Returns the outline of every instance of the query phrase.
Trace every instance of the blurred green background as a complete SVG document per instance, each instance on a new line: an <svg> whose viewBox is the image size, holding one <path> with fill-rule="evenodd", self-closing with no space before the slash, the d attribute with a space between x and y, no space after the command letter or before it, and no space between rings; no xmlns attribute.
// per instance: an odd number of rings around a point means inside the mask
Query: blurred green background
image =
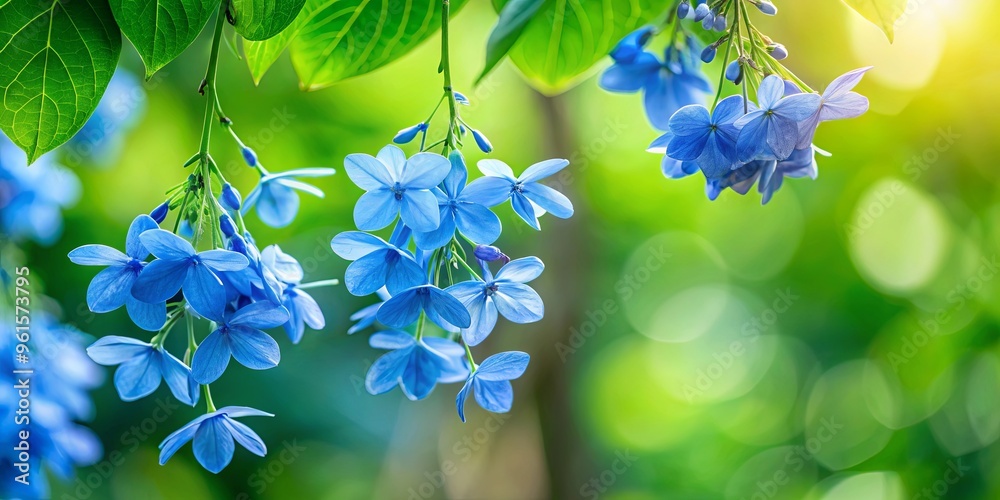
<svg viewBox="0 0 1000 500"><path fill-rule="evenodd" d="M571 174L560 187L578 210L568 222L546 216L541 234L529 229L506 207L501 248L510 256L538 255L548 268L535 287L546 301L547 317L535 325L502 323L476 355L516 349L533 355L527 374L515 382L515 406L509 415L491 415L470 404L466 425L454 413L455 386L441 386L425 401L410 403L397 391L373 398L362 387L367 368L381 353L367 346L367 333L347 337L348 315L369 303L336 286L315 291L329 325L293 346L280 336L282 363L261 373L234 366L214 387L218 405L247 405L277 414L251 423L269 445L263 460L242 450L218 477L200 468L187 447L161 468L155 445L198 413L169 401L164 389L138 402L121 403L109 381L95 395L98 415L92 425L115 461L79 470L79 482L55 485L53 497L143 499L260 498L588 498L643 499L676 498L1000 498L1000 346L998 342L1000 205L996 190L1000 97L990 91L1000 75L997 35L989 23L1000 9L990 0L913 0L893 44L836 0L781 3L781 17L761 21L763 31L792 50L788 65L815 88L856 66L876 65L857 90L871 99L872 110L860 119L823 125L815 142L834 156L820 159L820 179L790 180L766 208L755 193L707 201L700 176L672 182L659 173L659 158L643 151L658 134L645 122L639 97L606 94L590 78L564 95L544 98L525 85L509 62L473 88L494 14L485 2L468 5L453 21L456 84L474 103L462 115L491 138L497 157L519 170L546 157L569 157ZM400 61L325 91L301 93L286 58L255 89L243 62L224 52L219 83L222 102L240 133L270 170L341 165L349 152L375 153L400 129L424 119L440 92L437 37ZM69 264L67 251L86 242L119 245L132 217L161 203L163 190L185 178L182 164L197 148L204 102L195 91L204 70L208 44L203 40L147 83L146 117L128 136L118 165L75 169L84 184L84 198L68 213L61 242L48 248L26 247L26 258L69 322L94 335L140 335L123 310L100 316L87 312L84 292L95 270ZM303 263L308 281L341 277L346 265L328 249L331 236L352 228L351 210L360 192L343 173L316 182L328 195L323 201L305 196L297 222L279 231L247 219L260 246L277 243ZM257 178L222 131L216 131L213 153L237 188L247 194ZM134 52L125 58L134 74L142 68ZM470 164L483 156L467 147Z"/></svg>

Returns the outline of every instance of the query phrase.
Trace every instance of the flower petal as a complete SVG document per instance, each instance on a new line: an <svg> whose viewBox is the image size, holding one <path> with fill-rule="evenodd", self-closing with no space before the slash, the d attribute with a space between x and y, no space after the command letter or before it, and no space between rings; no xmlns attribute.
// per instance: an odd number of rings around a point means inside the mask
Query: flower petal
<svg viewBox="0 0 1000 500"><path fill-rule="evenodd" d="M210 268L215 271L239 271L245 268L249 265L248 259L242 254L237 252L226 250L217 249L204 251L198 254L199 260Z"/></svg>
<svg viewBox="0 0 1000 500"><path fill-rule="evenodd" d="M336 235L331 242L331 246L334 252L343 259L352 261L357 259L377 250L385 248L389 246L384 240L368 233L360 231L347 231Z"/></svg>
<svg viewBox="0 0 1000 500"><path fill-rule="evenodd" d="M559 172L568 166L570 162L565 159L549 159L532 165L525 170L517 180L525 184L536 182L555 174Z"/></svg>
<svg viewBox="0 0 1000 500"><path fill-rule="evenodd" d="M477 203L458 203L455 212L455 222L460 232L473 241L480 244L491 244L498 239L502 231L502 225L497 215L486 207Z"/></svg>
<svg viewBox="0 0 1000 500"><path fill-rule="evenodd" d="M558 191L550 187L543 184L532 182L534 183L526 183L523 187L523 195L537 205L556 217L564 219L571 217L574 212L572 202L564 195Z"/></svg>
<svg viewBox="0 0 1000 500"><path fill-rule="evenodd" d="M166 302L150 303L143 302L130 295L126 298L125 305L129 316L136 325L144 330L156 332L166 323Z"/></svg>
<svg viewBox="0 0 1000 500"><path fill-rule="evenodd" d="M427 232L436 229L440 223L440 212L438 208L437 200L431 192L426 190L417 190L409 189L403 194L400 211L400 215L405 224L413 230L419 232Z"/></svg>
<svg viewBox="0 0 1000 500"><path fill-rule="evenodd" d="M456 398L456 406L458 414L462 422L466 422L465 412L464 408L472 383L471 377L463 386L459 392Z"/></svg>
<svg viewBox="0 0 1000 500"><path fill-rule="evenodd" d="M104 245L91 244L81 246L71 251L68 255L70 261L78 265L97 266L109 266L117 264L125 264L131 259L126 255L118 250Z"/></svg>
<svg viewBox="0 0 1000 500"><path fill-rule="evenodd" d="M139 238L142 244L155 256L160 259L171 260L182 260L188 257L195 255L195 251L191 244L186 240L169 231L161 229L151 229L140 234Z"/></svg>
<svg viewBox="0 0 1000 500"><path fill-rule="evenodd" d="M221 420L235 441L252 453L263 458L266 454L266 446L261 438L252 429L238 421L234 420L227 415L223 415Z"/></svg>
<svg viewBox="0 0 1000 500"><path fill-rule="evenodd" d="M158 224L149 215L143 214L139 214L130 225L126 238L126 254L130 257L141 260L145 260L148 256L149 252L140 240L140 235L146 231L159 228Z"/></svg>
<svg viewBox="0 0 1000 500"><path fill-rule="evenodd" d="M421 287L414 287L395 295L381 305L377 313L377 317L378 321L388 326L396 328L402 328L408 326L418 319L422 307L421 300L417 296L417 292Z"/></svg>
<svg viewBox="0 0 1000 500"><path fill-rule="evenodd" d="M131 268L123 266L111 266L98 273L91 282L87 291L87 302L91 311L98 313L104 313L112 311L124 305L137 278L135 273Z"/></svg>
<svg viewBox="0 0 1000 500"><path fill-rule="evenodd" d="M518 351L510 351L496 354L489 357L481 363L476 373L477 378L488 381L511 380L520 377L526 369L530 360L530 356L526 353Z"/></svg>
<svg viewBox="0 0 1000 500"><path fill-rule="evenodd" d="M272 368L280 363L280 350L276 341L269 335L259 330L243 326L232 326L229 332L230 345L233 357L242 365L255 370L260 370Z"/></svg>
<svg viewBox="0 0 1000 500"><path fill-rule="evenodd" d="M461 200L476 203L488 207L492 207L502 203L511 197L511 191L514 180L503 177L486 176L475 180L468 185L462 194Z"/></svg>
<svg viewBox="0 0 1000 500"><path fill-rule="evenodd" d="M159 387L162 377L159 364L153 357L153 349L148 349L146 353L121 364L114 376L114 384L120 396L123 401L133 401L149 395Z"/></svg>
<svg viewBox="0 0 1000 500"><path fill-rule="evenodd" d="M370 394L375 395L382 394L391 390L397 385L405 369L410 356L410 349L403 349L389 352L378 358L371 366L366 376L366 389Z"/></svg>
<svg viewBox="0 0 1000 500"><path fill-rule="evenodd" d="M499 160L493 159L483 159L478 162L477 165L480 171L486 176L503 178L513 183L516 179L511 168L505 163Z"/></svg>
<svg viewBox="0 0 1000 500"><path fill-rule="evenodd" d="M203 421L194 435L193 444L194 455L199 463L209 471L216 474L222 470L231 462L235 448L233 438L230 432L225 426L221 417L216 416Z"/></svg>
<svg viewBox="0 0 1000 500"><path fill-rule="evenodd" d="M159 352L162 375L175 398L184 403L193 406L198 402L200 387L191 374L191 369L185 365L178 359L168 352L161 349Z"/></svg>
<svg viewBox="0 0 1000 500"><path fill-rule="evenodd" d="M219 378L228 366L232 353L228 337L219 330L215 330L200 344L192 359L192 375L199 384L210 384Z"/></svg>
<svg viewBox="0 0 1000 500"><path fill-rule="evenodd" d="M375 231L385 228L395 220L399 212L400 203L391 191L387 190L368 191L360 197L355 206L354 213L354 220L357 228L364 231Z"/></svg>
<svg viewBox="0 0 1000 500"><path fill-rule="evenodd" d="M519 283L504 283L493 296L498 312L507 319L515 323L529 323L541 320L544 315L544 304L540 296L529 286Z"/></svg>
<svg viewBox="0 0 1000 500"><path fill-rule="evenodd" d="M156 303L163 302L173 297L181 288L186 278L191 263L185 260L178 261L158 259L151 262L145 266L134 283L131 292L136 299L149 303Z"/></svg>
<svg viewBox="0 0 1000 500"><path fill-rule="evenodd" d="M473 382L474 395L477 402L480 406L488 411L495 413L503 413L507 412L511 409L513 402L513 389L511 383L505 380L499 381L491 381L483 380L478 377L474 377Z"/></svg>
<svg viewBox="0 0 1000 500"><path fill-rule="evenodd" d="M495 277L496 281L504 281L520 283L526 283L531 281L538 277L544 270L544 264L538 257L530 256L513 260L502 267Z"/></svg>
<svg viewBox="0 0 1000 500"><path fill-rule="evenodd" d="M357 186L366 191L370 191L389 186L395 182L385 164L374 157L366 154L350 154L345 159L345 170L348 176Z"/></svg>
<svg viewBox="0 0 1000 500"><path fill-rule="evenodd" d="M202 316L217 322L222 316L227 300L225 288L221 281L207 266L198 265L192 267L189 271L183 285L184 296L191 308Z"/></svg>
<svg viewBox="0 0 1000 500"><path fill-rule="evenodd" d="M451 324L461 328L467 328L471 323L471 317L468 310L455 297L436 287L431 286L426 288L430 293L427 307L446 321Z"/></svg>
<svg viewBox="0 0 1000 500"><path fill-rule="evenodd" d="M537 230L540 230L540 226L535 209L531 202L521 193L516 192L512 194L512 206L514 210L528 225Z"/></svg>
<svg viewBox="0 0 1000 500"><path fill-rule="evenodd" d="M874 67L869 66L850 71L833 80L823 93L823 97L828 100L832 100L843 96L853 89L861 80L866 73Z"/></svg>
<svg viewBox="0 0 1000 500"><path fill-rule="evenodd" d="M235 326L240 325L252 328L263 329L278 327L288 321L289 316L288 312L284 307L276 305L270 302L256 302L240 308L229 320L229 324Z"/></svg>
<svg viewBox="0 0 1000 500"><path fill-rule="evenodd" d="M442 183L451 170L451 162L445 157L435 153L423 152L414 155L407 160L399 184L408 189L430 189Z"/></svg>
<svg viewBox="0 0 1000 500"><path fill-rule="evenodd" d="M150 344L133 338L120 336L107 336L99 339L86 349L89 356L92 360L99 364L109 366L123 363L139 356L144 355L153 348Z"/></svg>

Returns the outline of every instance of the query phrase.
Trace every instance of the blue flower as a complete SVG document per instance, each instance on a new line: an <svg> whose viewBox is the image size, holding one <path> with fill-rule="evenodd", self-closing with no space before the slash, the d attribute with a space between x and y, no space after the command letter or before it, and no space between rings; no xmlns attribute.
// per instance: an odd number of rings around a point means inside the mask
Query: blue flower
<svg viewBox="0 0 1000 500"><path fill-rule="evenodd" d="M143 302L132 296L131 292L146 264L144 261L150 253L141 242L140 235L146 231L159 228L157 224L151 217L143 214L135 218L131 224L126 239L126 254L105 245L85 245L77 248L69 253L70 261L80 265L109 266L97 274L88 287L87 300L90 310L97 313L107 313L125 305L130 317L138 327L151 331L157 331L166 321L166 305L163 301L152 303Z"/></svg>
<svg viewBox="0 0 1000 500"><path fill-rule="evenodd" d="M258 184L250 193L244 201L242 211L244 215L256 205L258 215L262 221L269 226L277 228L285 227L293 221L298 211L300 203L299 197L296 191L302 191L320 198L324 197L323 191L310 184L298 180L298 178L311 178L329 176L334 174L335 170L331 168L304 168L279 173L262 175Z"/></svg>
<svg viewBox="0 0 1000 500"><path fill-rule="evenodd" d="M274 416L252 408L229 406L198 417L168 436L159 446L160 450L159 464L163 465L185 444L193 439L193 449L196 459L204 468L213 473L218 473L230 463L235 450L234 440L255 455L262 457L266 455L266 446L258 435L248 426L232 419L247 416Z"/></svg>
<svg viewBox="0 0 1000 500"><path fill-rule="evenodd" d="M762 196L762 204L767 204L775 193L782 185L784 177L799 178L808 177L814 179L818 176L817 164L814 157L817 152L824 155L829 156L826 152L811 146L804 149L797 149L786 159L779 162L772 162L763 168L758 188Z"/></svg>
<svg viewBox="0 0 1000 500"><path fill-rule="evenodd" d="M739 161L744 162L755 160L782 160L788 157L795 148L799 138L799 124L814 114L820 105L821 97L816 94L797 94L784 97L785 83L781 78L775 75L770 75L764 79L757 91L758 109L750 112L736 120L735 125L741 130L737 140L737 156Z"/></svg>
<svg viewBox="0 0 1000 500"><path fill-rule="evenodd" d="M441 319L452 325L462 328L468 328L471 322L470 312L456 298L437 287L427 284L412 287L394 295L381 305L377 313L377 321L394 328L402 328L415 322L419 317L420 311L425 311L427 315L435 319Z"/></svg>
<svg viewBox="0 0 1000 500"><path fill-rule="evenodd" d="M416 154L407 160L402 150L395 146L390 145L383 148L376 157L365 154L350 154L345 160L345 169L353 182L367 192L359 198L354 210L356 228L367 231L378 230L387 227L399 215L405 224L416 231L430 231L438 227L440 220L437 200L429 190L441 183L450 171L450 163L441 155L426 152Z"/></svg>
<svg viewBox="0 0 1000 500"><path fill-rule="evenodd" d="M354 313L348 318L356 323L347 330L348 336L371 326L375 323L378 310L384 302L390 298L390 296L385 288L381 288L376 293L381 300L380 302L367 306Z"/></svg>
<svg viewBox="0 0 1000 500"><path fill-rule="evenodd" d="M678 109L684 106L703 102L712 88L701 72L698 57L699 47L693 39L687 37L684 48L679 49L671 46L666 49L663 61L643 48L652 33L652 27L645 27L625 37L610 54L616 63L602 73L599 84L603 89L613 92L633 93L643 90L646 115L654 127L667 131L670 116Z"/></svg>
<svg viewBox="0 0 1000 500"><path fill-rule="evenodd" d="M332 250L344 259L354 261L348 266L344 277L346 286L349 292L358 296L370 295L385 286L390 293L395 293L425 282L426 278L423 269L409 252L401 249L373 235L358 231L349 231L336 235L331 242Z"/></svg>
<svg viewBox="0 0 1000 500"><path fill-rule="evenodd" d="M566 159L552 159L537 163L526 169L519 177L515 178L513 172L509 166L499 160L488 159L478 162L479 169L485 176L470 183L464 192L464 200L491 207L510 199L515 212L534 229L540 230L538 217L547 211L557 217L565 219L571 217L574 211L573 206L569 199L561 193L539 181L560 171L570 164Z"/></svg>
<svg viewBox="0 0 1000 500"><path fill-rule="evenodd" d="M456 228L474 242L488 244L492 243L501 235L502 227L499 218L488 208L474 201L464 192L468 174L464 158L458 150L450 154L451 169L441 186L432 190L437 200L440 212L440 226L431 232L414 232L414 240L419 248L429 250L444 247L454 236Z"/></svg>
<svg viewBox="0 0 1000 500"><path fill-rule="evenodd" d="M769 162L768 160L758 160L747 163L719 177L707 178L706 189L706 194L710 200L715 200L725 189L730 188L744 196L752 187L759 177L762 171Z"/></svg>
<svg viewBox="0 0 1000 500"><path fill-rule="evenodd" d="M706 108L700 105L685 106L676 112L670 120L670 132L672 136L667 147L670 158L683 162L695 162L707 177L717 177L729 171L737 162L737 139L740 132L734 124L744 113L745 102L741 96L732 96L720 101L711 116Z"/></svg>
<svg viewBox="0 0 1000 500"><path fill-rule="evenodd" d="M217 324L217 329L207 336L195 352L192 361L192 373L195 380L202 384L210 384L219 378L226 369L231 357L236 359L242 365L255 370L261 370L276 367L280 360L279 347L274 339L261 330L281 326L289 320L289 315L286 309L268 302L255 302L232 313L204 315Z"/></svg>
<svg viewBox="0 0 1000 500"><path fill-rule="evenodd" d="M202 316L211 317L221 315L226 302L226 290L216 271L240 271L248 266L248 259L242 254L226 250L209 250L198 253L188 241L168 231L160 229L152 229L142 233L139 238L143 244L157 259L146 265L132 286L132 295L141 301L154 304L166 301L183 288L185 298L191 307Z"/></svg>
<svg viewBox="0 0 1000 500"><path fill-rule="evenodd" d="M513 351L495 354L484 360L477 369L473 370L463 387L458 394L456 400L456 405L458 413L462 422L466 421L464 408L470 389L474 392L475 399L480 406L488 411L496 413L505 413L511 409L513 401L513 389L510 381L521 376L526 369L530 359L529 355L523 352Z"/></svg>
<svg viewBox="0 0 1000 500"><path fill-rule="evenodd" d="M406 144L412 141L418 134L427 132L428 127L427 123L422 122L399 131L393 139L393 142L397 144Z"/></svg>
<svg viewBox="0 0 1000 500"><path fill-rule="evenodd" d="M43 245L49 245L55 242L61 234L63 226L62 210L75 204L79 198L81 190L80 182L72 171L52 161L52 155L44 155L29 168L24 154L0 132L0 209L0 233L15 241L32 240Z"/></svg>
<svg viewBox="0 0 1000 500"><path fill-rule="evenodd" d="M301 340L306 325L315 330L319 330L325 327L325 318L320 307L313 297L298 287L304 276L302 267L294 257L283 252L278 245L270 245L261 252L260 260L264 267L282 283L281 304L288 310L289 319L282 327L295 345Z"/></svg>
<svg viewBox="0 0 1000 500"><path fill-rule="evenodd" d="M444 290L455 297L470 311L471 321L470 326L462 329L463 340L470 346L478 345L489 335L495 326L499 314L513 322L521 324L539 321L544 317L544 305L540 296L530 287L525 284L537 278L543 272L544 264L536 257L527 257L514 260L503 266L494 279L488 267L483 265L485 281L474 280L458 283Z"/></svg>
<svg viewBox="0 0 1000 500"><path fill-rule="evenodd" d="M114 377L114 383L122 401L133 401L144 397L152 393L160 386L161 380L165 380L172 393L179 401L192 406L196 404L199 398L199 384L191 377L191 369L160 346L155 346L132 338L117 336L108 336L100 339L87 348L87 353L97 363L108 366L119 365Z"/></svg>
<svg viewBox="0 0 1000 500"><path fill-rule="evenodd" d="M669 178L676 179L682 178L693 174L699 170L698 164L693 161L680 161L669 156L668 149L669 143L674 138L673 134L668 131L651 143L646 152L663 155L663 159L661 162L661 169L664 175Z"/></svg>
<svg viewBox="0 0 1000 500"><path fill-rule="evenodd" d="M462 362L463 348L456 343L443 338L427 337L417 340L406 332L391 330L375 333L370 338L370 345L375 348L391 350L373 363L368 372L366 379L366 388L370 394L375 395L386 393L398 385L409 400L418 400L428 397L438 382L450 383L462 380L467 376L468 371Z"/></svg>
<svg viewBox="0 0 1000 500"><path fill-rule="evenodd" d="M852 90L872 67L866 67L851 71L835 79L824 91L821 97L818 109L810 116L799 123L799 138L796 148L802 150L808 149L812 143L819 122L853 118L860 116L868 110L869 106L868 99Z"/></svg>

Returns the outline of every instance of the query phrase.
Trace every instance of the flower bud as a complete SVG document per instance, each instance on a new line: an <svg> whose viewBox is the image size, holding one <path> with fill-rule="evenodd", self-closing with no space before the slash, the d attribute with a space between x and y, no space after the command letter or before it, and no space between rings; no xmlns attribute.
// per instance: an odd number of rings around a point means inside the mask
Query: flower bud
<svg viewBox="0 0 1000 500"><path fill-rule="evenodd" d="M228 210L236 211L240 209L241 205L241 198L240 193L227 182L223 186L220 198L221 204Z"/></svg>
<svg viewBox="0 0 1000 500"><path fill-rule="evenodd" d="M717 15L715 18L714 25L713 27L715 31L723 32L727 30L728 26L727 19L725 15Z"/></svg>
<svg viewBox="0 0 1000 500"><path fill-rule="evenodd" d="M709 14L704 17L702 21L702 25L703 29L708 30L712 30L714 26L715 19L716 17L714 12L709 12Z"/></svg>
<svg viewBox="0 0 1000 500"><path fill-rule="evenodd" d="M788 57L788 52L785 46L781 44L775 43L768 46L768 50L773 58L776 60L782 60Z"/></svg>
<svg viewBox="0 0 1000 500"><path fill-rule="evenodd" d="M476 143L480 150L485 153L489 153L493 151L493 147L489 140L479 131L474 129L473 128L472 133Z"/></svg>
<svg viewBox="0 0 1000 500"><path fill-rule="evenodd" d="M711 63L715 58L717 53L717 49L714 44L706 46L702 52L700 58L705 63Z"/></svg>
<svg viewBox="0 0 1000 500"><path fill-rule="evenodd" d="M397 144L406 144L415 139L418 134L427 130L427 124L422 122L399 131L393 139L393 142Z"/></svg>
<svg viewBox="0 0 1000 500"><path fill-rule="evenodd" d="M701 21L711 13L710 9L706 3L702 3L697 6L695 10L694 21Z"/></svg>
<svg viewBox="0 0 1000 500"><path fill-rule="evenodd" d="M242 236L236 234L231 236L229 242L229 249L236 252L246 255L248 251L246 243Z"/></svg>
<svg viewBox="0 0 1000 500"><path fill-rule="evenodd" d="M463 94L461 92L455 91L453 93L457 103L460 104L468 106L470 103L469 99Z"/></svg>
<svg viewBox="0 0 1000 500"><path fill-rule="evenodd" d="M755 4L758 9L759 10L766 15L773 16L777 14L777 9L775 5L768 1L762 0Z"/></svg>
<svg viewBox="0 0 1000 500"><path fill-rule="evenodd" d="M241 153L246 163L251 167L256 167L258 163L258 159L256 153L250 148L242 145L241 149Z"/></svg>
<svg viewBox="0 0 1000 500"><path fill-rule="evenodd" d="M150 217L158 224L162 223L165 219L169 211L169 201L165 201L160 205L155 208L150 214Z"/></svg>
<svg viewBox="0 0 1000 500"><path fill-rule="evenodd" d="M474 252L473 252L477 259L488 262L491 262L499 260L505 264L510 262L510 258L503 253L500 249L494 246L480 244L475 247Z"/></svg>
<svg viewBox="0 0 1000 500"><path fill-rule="evenodd" d="M223 213L220 217L220 228L225 236L231 238L237 233L237 229L233 220L228 214Z"/></svg>
<svg viewBox="0 0 1000 500"><path fill-rule="evenodd" d="M733 60L727 67L725 73L725 78L730 81L737 84L742 76L743 70L742 66L738 60Z"/></svg>
<svg viewBox="0 0 1000 500"><path fill-rule="evenodd" d="M686 1L682 1L678 6L677 11L677 15L678 19L685 19L691 11L690 4Z"/></svg>

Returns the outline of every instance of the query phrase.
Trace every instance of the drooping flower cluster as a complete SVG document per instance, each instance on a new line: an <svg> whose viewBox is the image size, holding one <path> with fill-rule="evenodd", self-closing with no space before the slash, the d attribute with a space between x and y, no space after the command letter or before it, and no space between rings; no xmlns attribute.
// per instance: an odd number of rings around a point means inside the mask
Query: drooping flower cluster
<svg viewBox="0 0 1000 500"><path fill-rule="evenodd" d="M680 0L668 18L674 29L666 53L683 46L693 53L695 45L682 20L689 19L701 24L701 30L724 32L721 37L701 50L700 59L707 64L714 61L724 45L720 83L713 106L708 109L701 97L651 109L647 98L647 114L654 125L666 132L651 144L648 151L664 155L661 166L664 175L670 178L681 178L701 171L706 179L706 193L713 201L727 188L744 195L756 184L765 205L781 186L784 178L817 177L815 153L829 155L811 143L821 122L858 117L868 110L868 100L852 90L870 68L854 70L838 78L821 94L815 93L780 62L788 56L787 48L763 35L749 22L748 4L767 15L775 15L778 9L768 1L730 0L707 2L700 0L695 7L687 0ZM601 85L611 91L636 90L647 86L650 63L650 54L644 48L657 30L648 25L625 37L610 54L615 62L602 76ZM671 84L675 95L689 95L702 87L693 76L686 79L675 78ZM722 99L726 79L739 87L736 94ZM755 93L756 104L747 98L752 89Z"/></svg>
<svg viewBox="0 0 1000 500"><path fill-rule="evenodd" d="M60 480L72 480L74 468L92 465L101 459L103 452L100 441L90 430L79 422L91 419L95 413L88 392L103 383L103 373L86 355L83 344L87 336L69 326L60 324L51 316L35 306L41 297L33 294L30 321L18 329L13 306L8 300L15 298L13 283L8 283L5 276L0 276L0 368L0 445L5 451L0 456L0 466L7 474L0 483L0 498L46 498L50 496L47 474L51 472Z"/></svg>
<svg viewBox="0 0 1000 500"><path fill-rule="evenodd" d="M31 241L44 245L49 245L55 242L62 233L63 225L62 211L76 203L79 198L81 189L79 180L70 170L56 162L53 155L44 155L29 168L24 155L7 137L0 133L0 235L5 239L10 239L16 242Z"/></svg>
<svg viewBox="0 0 1000 500"><path fill-rule="evenodd" d="M278 343L265 330L282 328L294 344L302 339L306 326L320 330L326 325L322 311L307 291L313 287L335 284L337 280L303 283L304 273L298 261L275 244L260 250L244 222L243 214L254 205L265 223L278 227L294 220L300 202L295 189L322 196L322 191L297 179L333 174L333 169L303 169L274 174L267 172L252 151L233 134L247 163L261 174L260 181L245 202L237 189L228 183L210 155L199 153L188 163L198 165L186 181L168 191L169 198L150 213L137 216L128 230L123 250L103 245L84 245L70 252L69 257L76 264L102 267L87 289L87 303L92 312L107 313L123 307L138 328L154 333L148 341L117 335L101 338L87 349L91 358L102 365L117 366L113 382L123 402L147 397L164 384L178 401L193 406L204 396L207 412L165 439L161 445L160 464L164 464L185 443L192 440L195 458L208 470L216 474L227 466L234 455L234 441L261 457L267 449L258 435L234 417L272 415L245 407L216 408L209 386L223 375L232 360L253 370L274 368L281 361ZM176 329L186 330L187 348L183 354L169 353L163 342ZM161 228L171 210L177 213L172 229Z"/></svg>
<svg viewBox="0 0 1000 500"><path fill-rule="evenodd" d="M568 166L568 160L547 160L528 167L519 177L502 161L489 159L478 162L483 176L468 183L469 174L459 140L466 128L462 120L453 114L446 138L429 146L442 145L447 156L427 151L426 126L400 131L394 142L407 143L423 133L421 151L407 158L404 152L393 144L385 147L375 156L354 153L345 159L345 170L353 182L364 191L353 210L357 229L339 234L330 242L334 252L351 263L344 274L347 290L358 297L377 293L381 302L358 311L351 319L358 322L347 333L354 333L377 323L387 327L371 336L370 346L388 351L374 362L367 375L366 388L372 394L382 394L399 386L405 396L413 401L426 398L438 384L465 382L455 401L461 421L465 421L464 404L470 390L481 407L492 412L508 412L514 402L511 381L526 371L529 355L517 351L495 354L477 365L470 348L479 345L493 332L500 316L513 323L536 323L545 315L542 298L528 284L542 273L544 265L536 256L512 260L493 245L502 233L501 221L491 208L509 201L515 211L531 228L540 229L539 217L547 213L563 219L573 215L573 205L563 194L540 182ZM472 131L477 144L485 153L493 150L481 132ZM443 98L467 103L467 98L456 92ZM370 233L393 227L387 240ZM439 334L432 333L430 324L437 325ZM491 267L500 265L495 276Z"/></svg>

